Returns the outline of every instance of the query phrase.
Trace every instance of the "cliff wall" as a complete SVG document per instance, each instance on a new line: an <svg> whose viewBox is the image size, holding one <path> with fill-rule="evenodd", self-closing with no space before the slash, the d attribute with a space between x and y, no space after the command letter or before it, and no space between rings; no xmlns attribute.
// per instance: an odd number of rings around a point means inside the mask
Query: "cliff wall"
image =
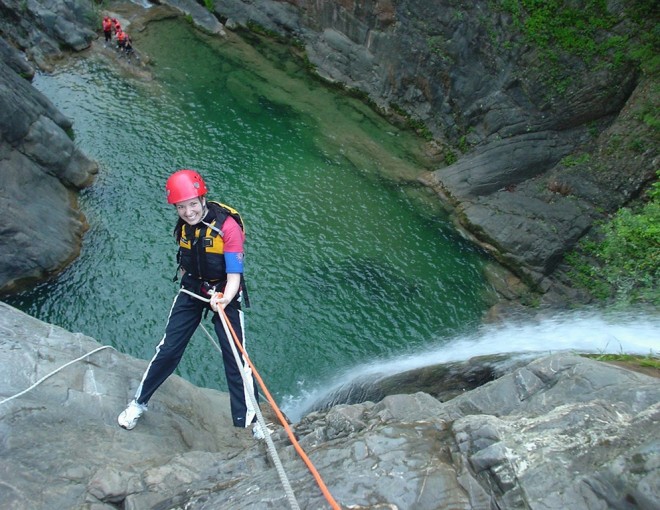
<svg viewBox="0 0 660 510"><path fill-rule="evenodd" d="M568 299L588 299L571 289L562 266L562 257L599 220L626 204L654 179L658 164L658 134L642 120L646 111L658 102L656 79L642 74L633 62L613 65L613 51L588 59L559 50L551 57L523 34L512 15L493 2L381 0L351 1L314 0L266 1L216 0L214 12L232 28L257 25L279 35L300 41L318 75L361 92L395 118L401 110L431 132L446 163L419 180L434 189L455 213L456 223L535 291L547 292L545 300L559 304ZM634 39L637 30L623 3L609 2L607 15L617 20L610 30L594 35L594 40L608 38Z"/></svg>
<svg viewBox="0 0 660 510"><path fill-rule="evenodd" d="M563 256L597 222L635 198L654 178L658 163L658 136L644 121L644 112L658 102L656 79L642 74L634 64L611 65L608 60L590 61L563 53L553 65L544 53L526 39L510 14L488 2L415 2L408 0L279 1L215 0L214 15L230 29L257 26L303 45L310 63L321 77L364 94L395 121L415 120L417 127L434 135L428 149L445 158L435 171L420 175L420 182L433 188L452 211L457 225L516 275L492 275L503 294L518 297L525 287L545 293L545 301L556 304L589 298L571 288L562 264ZM84 223L75 206L75 191L89 182L96 170L64 135L71 124L23 80L33 73L23 54L41 68L49 68L64 52L84 50L95 36L97 19L93 5L85 0L62 2L0 0L0 46L3 65L2 100L7 112L26 111L26 117L15 123L16 115L3 115L1 167L6 185L0 190L6 207L20 211L6 228L10 241L4 245L3 259L13 261L0 275L0 290L9 291L19 282L50 275L75 257ZM193 0L161 0L190 17L205 32L222 35L224 28ZM609 3L610 15L619 20L606 36L630 37L635 28L621 3ZM41 213L23 199L28 193L55 193L57 198L38 198L54 216L50 223L40 223ZM55 242L54 250L45 250L25 240L35 236ZM17 178L33 174L29 185ZM17 247L27 255L17 259Z"/></svg>
<svg viewBox="0 0 660 510"><path fill-rule="evenodd" d="M78 190L90 184L97 171L97 165L80 152L69 135L73 122L59 112L46 97L32 87L29 81L34 74L33 61L47 68L67 51L78 51L88 46L95 35L80 19L92 15L91 4L85 1L64 3L15 2L11 0L0 0L0 141L0 206L4 219L0 232L4 241L0 246L0 291L11 291L21 284L41 280L59 270L78 255L86 221L76 206ZM26 62L25 55L32 59Z"/></svg>

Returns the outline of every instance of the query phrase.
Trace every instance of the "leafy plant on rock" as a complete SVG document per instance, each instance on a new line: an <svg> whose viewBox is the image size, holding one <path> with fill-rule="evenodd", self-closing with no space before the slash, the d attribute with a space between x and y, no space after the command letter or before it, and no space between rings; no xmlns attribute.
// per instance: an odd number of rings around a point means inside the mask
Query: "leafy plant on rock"
<svg viewBox="0 0 660 510"><path fill-rule="evenodd" d="M577 251L570 254L566 259L573 267L573 275L576 281L597 297L612 297L619 303L645 302L660 306L660 179L650 187L648 194L648 201L637 208L621 208L610 221L601 225L599 229L602 238L599 242L583 241ZM660 172L656 175L660 178Z"/></svg>

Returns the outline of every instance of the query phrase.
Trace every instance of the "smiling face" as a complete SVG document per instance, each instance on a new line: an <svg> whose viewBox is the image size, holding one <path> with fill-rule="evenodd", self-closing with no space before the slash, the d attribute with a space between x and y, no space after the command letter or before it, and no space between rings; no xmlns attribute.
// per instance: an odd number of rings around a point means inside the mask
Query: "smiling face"
<svg viewBox="0 0 660 510"><path fill-rule="evenodd" d="M197 197L195 198L175 203L175 206L178 214L181 219L190 225L195 225L203 219L206 213L205 201L204 197Z"/></svg>

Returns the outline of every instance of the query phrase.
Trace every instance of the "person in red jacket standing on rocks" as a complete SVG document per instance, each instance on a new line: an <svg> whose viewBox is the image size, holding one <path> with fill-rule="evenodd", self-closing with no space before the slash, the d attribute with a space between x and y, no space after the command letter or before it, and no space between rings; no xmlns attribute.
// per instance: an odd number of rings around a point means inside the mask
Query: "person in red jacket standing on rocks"
<svg viewBox="0 0 660 510"><path fill-rule="evenodd" d="M108 44L107 43L111 42L112 36L112 22L108 16L104 16L102 23L102 28L104 33L105 41L106 46Z"/></svg>
<svg viewBox="0 0 660 510"><path fill-rule="evenodd" d="M121 28L119 28L116 33L118 48L120 52L124 52L126 44L127 35L126 34Z"/></svg>

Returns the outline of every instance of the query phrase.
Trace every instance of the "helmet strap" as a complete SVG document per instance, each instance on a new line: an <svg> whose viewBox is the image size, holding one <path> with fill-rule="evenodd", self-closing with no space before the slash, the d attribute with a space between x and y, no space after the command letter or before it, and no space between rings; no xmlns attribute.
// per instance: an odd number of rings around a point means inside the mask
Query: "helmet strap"
<svg viewBox="0 0 660 510"><path fill-rule="evenodd" d="M206 198L203 196L199 198L202 203L202 209L203 207L202 215L202 219L206 217L208 213L207 202Z"/></svg>

